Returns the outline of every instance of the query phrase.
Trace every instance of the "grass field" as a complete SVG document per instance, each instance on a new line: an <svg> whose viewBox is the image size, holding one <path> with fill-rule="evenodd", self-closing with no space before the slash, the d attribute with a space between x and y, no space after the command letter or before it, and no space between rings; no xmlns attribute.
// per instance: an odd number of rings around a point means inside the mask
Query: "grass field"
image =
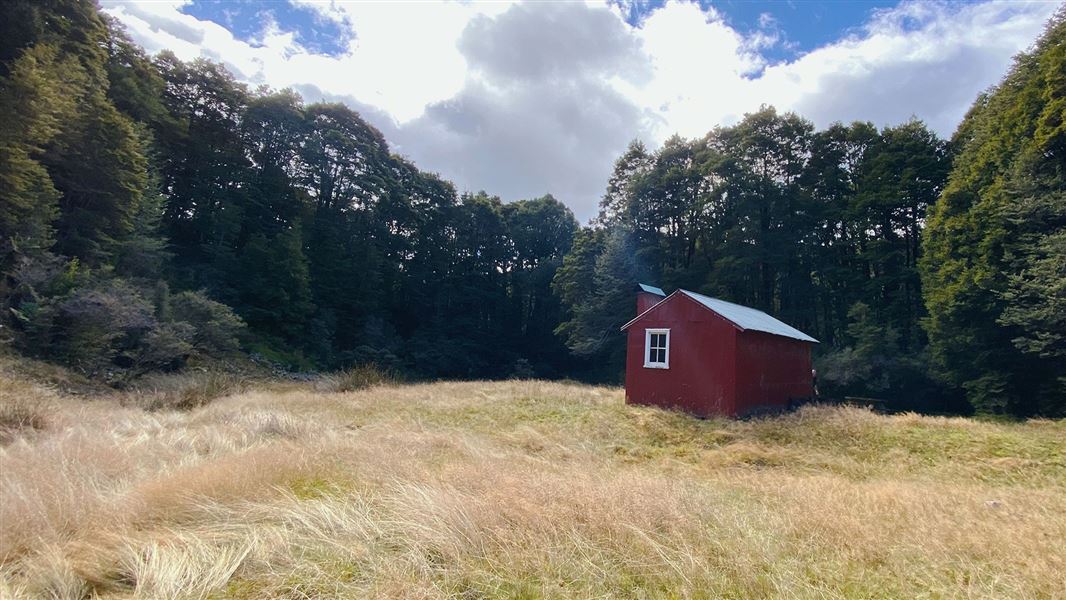
<svg viewBox="0 0 1066 600"><path fill-rule="evenodd" d="M315 384L230 387L208 382L222 397L203 405L187 392L146 391L107 396L67 396L8 375L0 383L0 597L379 598L1066 598L1066 422L990 423L964 419L877 415L860 409L810 407L792 415L748 422L702 421L654 409L626 406L620 389L530 381L383 386L340 394Z"/></svg>

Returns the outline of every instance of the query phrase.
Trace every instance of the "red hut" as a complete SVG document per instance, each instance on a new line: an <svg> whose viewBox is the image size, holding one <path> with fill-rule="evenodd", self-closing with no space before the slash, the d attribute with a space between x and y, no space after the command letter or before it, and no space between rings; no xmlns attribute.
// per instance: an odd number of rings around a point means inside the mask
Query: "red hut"
<svg viewBox="0 0 1066 600"><path fill-rule="evenodd" d="M792 401L810 398L813 394L811 347L817 340L761 311L680 289L667 296L660 289L640 284L637 297L638 316L621 328L627 332L626 402L681 409L699 416L743 416L758 411L785 407Z"/></svg>

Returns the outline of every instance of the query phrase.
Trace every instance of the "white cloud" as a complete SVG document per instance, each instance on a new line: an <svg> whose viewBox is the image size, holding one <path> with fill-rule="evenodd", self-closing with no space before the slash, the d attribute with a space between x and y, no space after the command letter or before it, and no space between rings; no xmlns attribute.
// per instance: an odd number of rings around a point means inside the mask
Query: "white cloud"
<svg viewBox="0 0 1066 600"><path fill-rule="evenodd" d="M168 47L185 61L200 56L224 62L243 79L280 88L310 83L330 93L355 97L367 104L383 109L400 122L418 117L427 105L452 97L460 91L466 76L466 63L455 44L469 22L479 15L495 14L507 9L505 5L494 3L418 3L396 2L341 3L331 7L314 4L324 16L340 20L341 16L330 11L342 11L355 28L346 54L340 56L316 55L299 46L292 35L267 27L267 34L255 44L239 40L223 27L209 21L201 21L180 11L186 0L166 2L136 2L104 0L104 9L124 23L135 39L153 53Z"/></svg>
<svg viewBox="0 0 1066 600"><path fill-rule="evenodd" d="M619 85L620 89L638 105L654 112L657 116L657 137L661 140L675 132L688 137L702 135L719 122L735 120L746 110L759 107L747 77L765 67L765 60L751 49L743 36L729 27L713 9L701 10L697 5L677 2L671 2L650 15L639 29L633 30L633 35L640 39L649 59L653 73L649 82L643 85Z"/></svg>
<svg viewBox="0 0 1066 600"><path fill-rule="evenodd" d="M150 53L167 47L186 60L200 55L222 61L245 81L298 89L309 100L344 100L380 128L395 147L425 169L439 172L463 189L484 189L510 200L553 192L583 219L593 216L612 164L633 136L655 143L676 132L691 137L737 120L763 103L798 112L822 127L833 121L867 120L886 126L917 115L943 135L949 135L978 92L999 80L1015 54L1032 44L1057 6L1049 3L990 2L966 5L910 2L879 12L847 37L811 51L791 62L769 65L759 52L788 38L769 14L760 19L761 30L745 35L731 28L715 10L673 0L647 14L636 28L624 20L639 2L628 8L589 3L532 3L513 5L492 2L324 3L301 0L327 19L352 26L347 52L337 56L316 55L300 45L293 34L268 23L255 44L236 39L226 28L181 13L182 1L141 3L104 2L105 10L119 18Z"/></svg>
<svg viewBox="0 0 1066 600"><path fill-rule="evenodd" d="M783 110L795 110L822 127L834 121L870 120L879 125L895 124L914 116L924 119L942 135L950 135L977 93L998 81L1010 64L1012 56L1032 43L1056 7L1049 3L992 2L970 5L908 3L877 13L862 32L814 50L791 62L767 66L752 50L751 38L745 39L725 25L712 10L702 14L694 5L671 3L653 14L636 34L642 37L656 67L651 83L627 92L639 105L657 108L664 119L657 131L659 141L675 132L691 137L701 135L717 124L730 124L762 104L771 104Z"/></svg>
<svg viewBox="0 0 1066 600"><path fill-rule="evenodd" d="M792 63L770 67L756 83L764 100L796 111L823 127L833 121L869 120L878 125L894 124L917 115L943 136L950 135L978 93L999 81L1008 68L1014 55L1030 46L1057 7L1049 3L993 2L961 6L909 2L889 11L881 11L861 33L809 53Z"/></svg>
<svg viewBox="0 0 1066 600"><path fill-rule="evenodd" d="M333 85L326 86L332 91L350 94L387 111L402 122L418 117L429 104L447 99L459 93L465 80L467 64L455 45L467 23L481 15L500 12L505 6L488 3L440 3L369 2L339 4L354 25L356 37L353 41L350 56L338 60L333 66Z"/></svg>

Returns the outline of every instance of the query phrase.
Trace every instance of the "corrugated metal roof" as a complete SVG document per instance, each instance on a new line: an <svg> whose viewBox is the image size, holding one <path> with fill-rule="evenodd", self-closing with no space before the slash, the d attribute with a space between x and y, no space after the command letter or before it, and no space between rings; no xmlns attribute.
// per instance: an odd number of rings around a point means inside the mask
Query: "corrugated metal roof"
<svg viewBox="0 0 1066 600"><path fill-rule="evenodd" d="M731 303L686 290L678 290L745 330L754 330L815 343L819 343L817 340L759 310Z"/></svg>
<svg viewBox="0 0 1066 600"><path fill-rule="evenodd" d="M642 291L654 294L665 297L666 295L662 289L657 287L652 286L640 283L639 286Z"/></svg>

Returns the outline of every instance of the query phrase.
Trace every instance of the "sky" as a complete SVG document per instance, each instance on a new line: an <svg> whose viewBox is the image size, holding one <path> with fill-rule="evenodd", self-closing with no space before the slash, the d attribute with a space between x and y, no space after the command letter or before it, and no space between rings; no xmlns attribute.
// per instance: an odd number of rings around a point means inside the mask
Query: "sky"
<svg viewBox="0 0 1066 600"><path fill-rule="evenodd" d="M294 89L307 101L345 102L383 133L393 151L455 183L460 191L486 191L508 201L551 194L569 206L583 223L594 216L614 162L634 138L654 148L675 133L693 139L720 125L730 125L765 104L800 114L822 128L834 122L869 121L882 128L919 117L943 137L950 136L978 93L999 82L1016 54L1029 48L1060 4L1056 2L912 2L850 1L646 0L499 2L248 0L102 0L102 4L150 54L167 48L186 61L201 56L224 64L249 85Z"/></svg>

